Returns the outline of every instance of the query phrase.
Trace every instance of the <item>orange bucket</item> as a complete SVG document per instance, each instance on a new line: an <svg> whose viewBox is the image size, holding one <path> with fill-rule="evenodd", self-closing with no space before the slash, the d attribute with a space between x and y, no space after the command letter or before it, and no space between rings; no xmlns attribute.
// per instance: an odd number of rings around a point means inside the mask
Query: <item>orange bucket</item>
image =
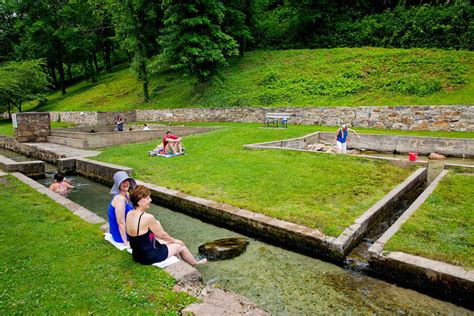
<svg viewBox="0 0 474 316"><path fill-rule="evenodd" d="M408 154L410 162L411 161L415 161L417 160L417 156L418 154L414 152L409 152Z"/></svg>

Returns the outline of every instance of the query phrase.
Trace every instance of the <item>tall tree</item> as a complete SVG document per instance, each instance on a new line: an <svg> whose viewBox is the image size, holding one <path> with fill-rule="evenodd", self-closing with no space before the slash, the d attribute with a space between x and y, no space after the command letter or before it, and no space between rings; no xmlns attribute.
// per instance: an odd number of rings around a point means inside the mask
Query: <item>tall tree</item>
<svg viewBox="0 0 474 316"><path fill-rule="evenodd" d="M225 16L223 22L223 31L238 42L240 54L243 55L247 48L247 42L252 39L251 28L253 24L253 6L251 0L224 0L223 3L225 7Z"/></svg>
<svg viewBox="0 0 474 316"><path fill-rule="evenodd" d="M163 48L162 52L155 61L158 70L167 67L184 71L187 74L196 75L199 82L206 82L216 74L220 65L227 65L227 57L238 54L238 44L231 36L223 32L222 27L225 14L225 8L222 2L217 0L163 0L164 18L164 30L160 42Z"/></svg>
<svg viewBox="0 0 474 316"><path fill-rule="evenodd" d="M18 2L18 14L20 17L17 24L17 28L22 35L20 44L15 47L17 51L23 59L34 58L45 58L49 67L53 68L52 72L56 69L59 73L59 85L63 95L66 93L65 75L64 66L66 49L64 41L61 35L67 32L68 28L75 27L68 24L68 20L63 15L63 11L69 1L66 0L23 0Z"/></svg>
<svg viewBox="0 0 474 316"><path fill-rule="evenodd" d="M30 61L16 62L8 62L0 66L0 106L6 108L11 119L11 112L14 106L21 112L23 103L28 100L32 100L38 97L38 95L47 90L49 83L44 68L44 60L28 60Z"/></svg>
<svg viewBox="0 0 474 316"><path fill-rule="evenodd" d="M14 1L10 0L4 0L0 2L0 63L6 61L14 59L14 47L18 41L19 35L15 27L16 21L18 19L17 14L15 11L16 5Z"/></svg>
<svg viewBox="0 0 474 316"><path fill-rule="evenodd" d="M132 62L131 67L137 75L139 79L143 84L143 93L145 102L149 100L149 71L148 66L149 62L149 58L158 52L159 47L156 39L158 35L161 23L162 13L159 2L151 0L109 0L109 9L112 14L112 18L115 28L116 38L123 49L132 54Z"/></svg>

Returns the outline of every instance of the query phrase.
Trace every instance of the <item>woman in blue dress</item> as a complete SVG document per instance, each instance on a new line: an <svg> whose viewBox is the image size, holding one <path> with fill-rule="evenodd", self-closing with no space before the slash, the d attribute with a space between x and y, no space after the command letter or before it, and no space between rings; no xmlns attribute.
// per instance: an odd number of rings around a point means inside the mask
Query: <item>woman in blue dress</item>
<svg viewBox="0 0 474 316"><path fill-rule="evenodd" d="M123 243L125 246L129 246L128 237L127 239L125 222L127 215L134 207L130 201L128 190L136 186L135 180L128 175L125 171L120 171L114 174L114 185L111 190L110 193L114 195L108 207L109 230L115 242Z"/></svg>

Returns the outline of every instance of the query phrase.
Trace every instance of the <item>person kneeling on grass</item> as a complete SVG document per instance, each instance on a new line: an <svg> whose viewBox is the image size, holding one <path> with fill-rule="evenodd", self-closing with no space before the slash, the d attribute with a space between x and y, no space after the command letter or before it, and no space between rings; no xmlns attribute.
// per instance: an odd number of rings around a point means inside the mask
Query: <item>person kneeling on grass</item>
<svg viewBox="0 0 474 316"><path fill-rule="evenodd" d="M151 201L150 194L150 190L144 186L139 185L130 192L130 200L135 208L127 214L126 228L130 245L133 251L132 254L134 260L139 263L149 265L163 261L172 256L176 256L188 263L192 265L203 264L207 262L205 258L201 260L197 261L182 241L174 238L164 231L161 225L153 215L145 212L149 208Z"/></svg>
<svg viewBox="0 0 474 316"><path fill-rule="evenodd" d="M168 130L165 135L163 139L163 147L167 154L173 154L178 155L183 154L184 151L182 145L182 139L172 134L173 133L169 130Z"/></svg>

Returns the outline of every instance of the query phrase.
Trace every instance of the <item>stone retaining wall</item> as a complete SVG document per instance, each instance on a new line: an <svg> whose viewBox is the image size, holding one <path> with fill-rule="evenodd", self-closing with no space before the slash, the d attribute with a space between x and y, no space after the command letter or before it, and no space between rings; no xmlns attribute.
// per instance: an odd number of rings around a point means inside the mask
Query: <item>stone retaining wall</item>
<svg viewBox="0 0 474 316"><path fill-rule="evenodd" d="M0 136L0 148L7 149L24 155L33 157L52 163L56 163L57 160L66 156L64 154L60 154L47 150L45 150L39 147L25 143L20 143L12 137L6 136Z"/></svg>
<svg viewBox="0 0 474 316"><path fill-rule="evenodd" d="M370 106L348 107L297 107L263 108L252 107L244 108L239 107L217 108L186 108L151 110L137 110L129 112L51 112L51 121L69 122L81 125L97 125L114 124L116 116L120 114L125 117L125 121L149 121L165 123L170 122L262 122L266 112L277 112L290 114L289 124L309 124L335 126L344 123L349 123L356 127L413 130L458 131L474 131L474 105L448 105L444 106Z"/></svg>
<svg viewBox="0 0 474 316"><path fill-rule="evenodd" d="M137 121L136 115L136 111L130 111L126 112L50 112L51 121L58 122L67 122L76 124L81 126L108 125L114 125L118 116L121 115L125 122L132 122Z"/></svg>
<svg viewBox="0 0 474 316"><path fill-rule="evenodd" d="M14 136L17 141L22 143L27 142L45 142L50 132L50 117L49 113L41 112L25 112L21 113L15 113L13 116L13 122L17 121L17 126L14 125Z"/></svg>
<svg viewBox="0 0 474 316"><path fill-rule="evenodd" d="M20 172L26 175L31 177L40 178L45 176L45 163L42 161L26 161L18 162L8 158L0 155L0 168L7 172Z"/></svg>
<svg viewBox="0 0 474 316"><path fill-rule="evenodd" d="M347 144L350 149L358 149L371 150L381 152L396 152L401 153L416 152L423 155L427 155L434 152L448 156L461 157L474 157L474 138L453 138L431 137L404 136L380 134L361 134L359 139L351 134L351 141ZM299 138L281 140L254 144L245 145L246 148L253 149L289 149L304 150L305 146L312 144L317 144L322 142L334 144L335 133L323 132L316 132Z"/></svg>
<svg viewBox="0 0 474 316"><path fill-rule="evenodd" d="M138 130L118 132L110 131L97 131L94 129L95 132L83 132L84 129L56 129L51 131L51 136L48 137L48 141L51 142L76 148L85 149L105 147L113 145L135 143L140 142L144 142L152 140L157 140L157 144L160 143L165 133L170 127L164 126L160 126L146 131ZM196 134L208 132L219 128L221 127L207 126L175 126L171 128L173 132L181 137Z"/></svg>
<svg viewBox="0 0 474 316"><path fill-rule="evenodd" d="M401 252L388 252L384 250L385 245L417 209L422 205L435 189L440 181L449 171L444 169L440 174L390 228L369 248L370 258L370 266L373 272L380 276L403 285L422 290L445 299L447 298L452 301L472 309L474 308L474 302L471 297L474 292L474 270L468 271L462 267Z"/></svg>
<svg viewBox="0 0 474 316"><path fill-rule="evenodd" d="M337 238L325 235L318 230L256 213L227 204L189 195L182 192L139 181L136 182L150 188L154 201L160 205L174 209L217 225L227 227L247 234L303 253L332 261L339 262L374 223L379 217L383 217L390 210L390 206L398 203L408 191L418 186L426 181L426 169L418 169L409 178L390 192L380 201L362 215ZM132 169L112 164L81 158L76 158L75 168L76 172L106 184L111 184L113 175L117 171L122 170L132 175ZM71 171L71 161L63 160L65 168Z"/></svg>

